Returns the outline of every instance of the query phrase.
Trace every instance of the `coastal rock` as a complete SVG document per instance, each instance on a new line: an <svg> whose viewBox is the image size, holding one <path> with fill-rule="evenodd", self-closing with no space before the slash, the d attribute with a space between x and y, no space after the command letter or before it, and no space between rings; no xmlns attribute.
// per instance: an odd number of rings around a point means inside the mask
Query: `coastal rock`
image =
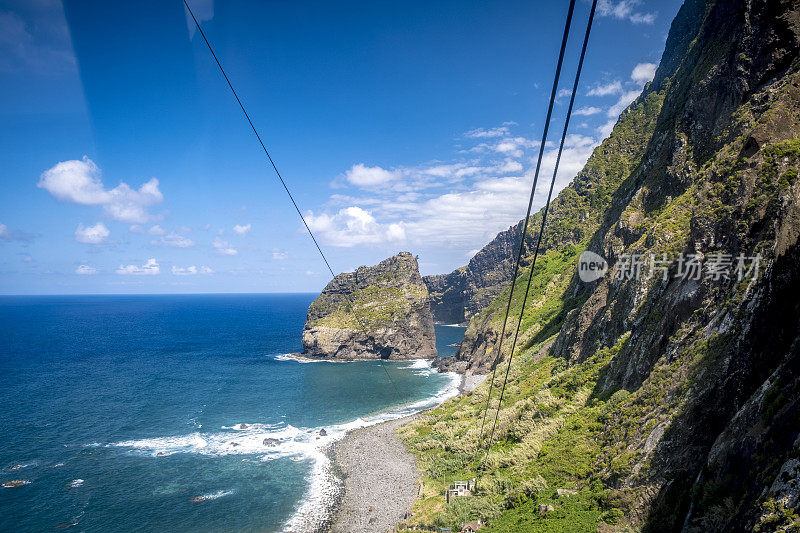
<svg viewBox="0 0 800 533"><path fill-rule="evenodd" d="M13 481L6 482L1 485L5 488L15 488L30 484L30 481L24 480L11 480Z"/></svg>
<svg viewBox="0 0 800 533"><path fill-rule="evenodd" d="M369 359L411 359L436 357L435 338L427 288L420 275L416 258L408 252L402 252L372 267L363 266L352 272L339 274L329 283L309 308L302 340L304 357L344 360Z"/></svg>
<svg viewBox="0 0 800 533"><path fill-rule="evenodd" d="M265 438L262 442L263 446L273 447L277 446L280 442L280 440L275 438Z"/></svg>
<svg viewBox="0 0 800 533"><path fill-rule="evenodd" d="M323 428L324 429L320 429L319 434L321 436L327 436L327 431Z"/></svg>

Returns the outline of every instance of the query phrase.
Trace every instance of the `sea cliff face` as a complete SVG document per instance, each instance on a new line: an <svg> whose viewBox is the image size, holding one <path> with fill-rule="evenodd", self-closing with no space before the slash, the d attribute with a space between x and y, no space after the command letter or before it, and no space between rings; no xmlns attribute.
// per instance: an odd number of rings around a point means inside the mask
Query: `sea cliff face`
<svg viewBox="0 0 800 533"><path fill-rule="evenodd" d="M597 148L585 167L554 202L533 278L503 402L492 396L490 422L498 409L496 445L486 453L480 427L489 384L436 410L403 431L407 444L424 459L427 492L416 508L418 524L481 518L490 523L486 531L553 530L566 527L576 531L788 531L800 529L800 427L800 306L800 119L800 1L686 1L673 23L656 77L621 116L610 137ZM484 371L492 370L509 287L471 319L464 343L449 364ZM457 509L437 502L443 489L436 480L477 477L481 492ZM610 264L606 277L584 284L575 268L583 249L602 255ZM525 265L511 300L513 321L505 334L512 336L530 269ZM510 339L505 338L498 377L505 374ZM629 269L634 257L644 262L639 276ZM697 261L702 270L687 271L687 260ZM657 259L664 270L649 270Z"/></svg>
<svg viewBox="0 0 800 533"><path fill-rule="evenodd" d="M411 359L436 357L435 339L427 289L421 278L416 258L408 252L402 252L371 267L361 266L355 272L339 274L329 283L309 308L302 339L304 356L340 360L369 359Z"/></svg>
<svg viewBox="0 0 800 533"><path fill-rule="evenodd" d="M497 235L493 240L472 257L468 264L447 274L431 275L423 278L431 296L431 308L435 322L440 323L464 323L488 305L503 289L511 281L516 253L519 247L522 221Z"/></svg>

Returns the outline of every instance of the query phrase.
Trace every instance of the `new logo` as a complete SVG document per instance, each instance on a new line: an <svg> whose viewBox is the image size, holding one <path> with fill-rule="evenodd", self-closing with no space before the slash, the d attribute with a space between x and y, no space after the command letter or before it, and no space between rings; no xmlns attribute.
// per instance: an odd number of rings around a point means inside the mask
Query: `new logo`
<svg viewBox="0 0 800 533"><path fill-rule="evenodd" d="M608 269L608 264L603 257L593 252L586 250L580 255L578 265L578 271L580 279L584 282L587 283L594 281L603 277Z"/></svg>

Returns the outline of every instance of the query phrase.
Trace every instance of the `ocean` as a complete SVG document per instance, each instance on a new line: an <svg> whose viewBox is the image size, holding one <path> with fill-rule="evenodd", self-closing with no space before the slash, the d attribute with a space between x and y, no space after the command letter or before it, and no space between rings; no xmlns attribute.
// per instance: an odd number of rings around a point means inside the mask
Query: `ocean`
<svg viewBox="0 0 800 533"><path fill-rule="evenodd" d="M433 406L456 393L457 377L433 371L428 361L327 363L303 363L281 357L298 350L306 311L314 294L287 295L196 295L0 297L0 483L23 481L22 487L0 488L0 531L41 531L61 528L82 531L296 531L315 525L340 488L322 449L349 430ZM442 349L459 333L442 325Z"/></svg>

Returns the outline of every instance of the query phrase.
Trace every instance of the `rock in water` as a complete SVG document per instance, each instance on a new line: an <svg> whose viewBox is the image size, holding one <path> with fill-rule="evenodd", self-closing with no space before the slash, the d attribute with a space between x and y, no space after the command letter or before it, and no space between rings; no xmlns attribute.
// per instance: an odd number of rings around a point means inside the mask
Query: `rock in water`
<svg viewBox="0 0 800 533"><path fill-rule="evenodd" d="M13 481L6 482L1 485L5 488L15 488L30 484L30 481L24 480L11 480Z"/></svg>
<svg viewBox="0 0 800 533"><path fill-rule="evenodd" d="M326 287L309 308L302 340L304 356L342 360L365 359L411 359L436 357L435 340L428 290L420 275L416 258L408 252L402 252L372 267L360 266L355 272L338 274Z"/></svg>

